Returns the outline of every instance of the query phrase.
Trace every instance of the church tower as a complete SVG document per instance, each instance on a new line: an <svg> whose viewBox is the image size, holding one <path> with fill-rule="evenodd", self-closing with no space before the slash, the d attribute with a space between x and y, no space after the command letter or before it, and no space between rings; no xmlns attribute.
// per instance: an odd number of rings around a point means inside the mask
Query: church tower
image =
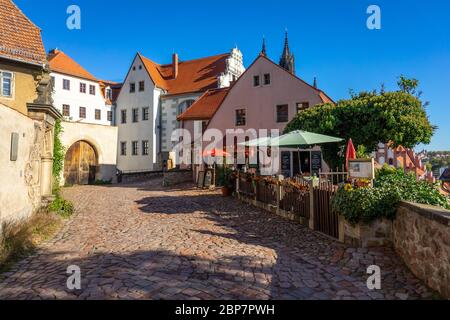
<svg viewBox="0 0 450 320"><path fill-rule="evenodd" d="M294 55L290 53L289 45L288 40L288 34L286 30L285 38L285 42L283 52L280 59L279 65L291 73L295 75L295 60Z"/></svg>
<svg viewBox="0 0 450 320"><path fill-rule="evenodd" d="M262 49L260 53L260 55L265 56L267 56L266 47L265 37L263 37Z"/></svg>

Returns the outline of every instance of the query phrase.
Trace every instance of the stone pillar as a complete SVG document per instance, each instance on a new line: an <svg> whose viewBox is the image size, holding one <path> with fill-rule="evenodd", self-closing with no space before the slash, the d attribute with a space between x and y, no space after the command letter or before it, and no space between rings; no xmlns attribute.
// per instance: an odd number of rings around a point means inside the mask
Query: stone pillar
<svg viewBox="0 0 450 320"><path fill-rule="evenodd" d="M41 183L41 194L43 198L48 198L52 196L52 189L53 177L52 173L53 169L53 157L42 157L41 160L41 175L40 179Z"/></svg>
<svg viewBox="0 0 450 320"><path fill-rule="evenodd" d="M28 104L28 113L29 117L41 123L40 124L43 136L43 140L41 144L40 151L41 164L40 173L40 190L43 204L47 203L48 199L52 197L53 171L53 157L54 135L54 129L55 121L61 116L57 110L53 106L35 103L37 104Z"/></svg>

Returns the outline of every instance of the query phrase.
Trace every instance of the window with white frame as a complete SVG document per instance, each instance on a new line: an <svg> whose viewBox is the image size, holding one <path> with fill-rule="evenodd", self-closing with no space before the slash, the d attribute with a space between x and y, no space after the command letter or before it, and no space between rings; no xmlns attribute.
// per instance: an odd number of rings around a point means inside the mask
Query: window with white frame
<svg viewBox="0 0 450 320"><path fill-rule="evenodd" d="M235 125L238 126L245 126L246 124L246 110L244 109L237 109L235 115Z"/></svg>
<svg viewBox="0 0 450 320"><path fill-rule="evenodd" d="M0 96L7 97L12 97L13 95L13 83L14 77L12 72L2 71L0 71Z"/></svg>
<svg viewBox="0 0 450 320"><path fill-rule="evenodd" d="M126 156L127 152L127 147L126 149L127 145L126 142L121 142L120 144L120 148L121 156Z"/></svg>
<svg viewBox="0 0 450 320"><path fill-rule="evenodd" d="M66 79L63 79L63 89L66 90L70 90L70 80Z"/></svg>
<svg viewBox="0 0 450 320"><path fill-rule="evenodd" d="M132 121L133 123L137 123L139 119L139 109L137 108L133 108L132 111Z"/></svg>
<svg viewBox="0 0 450 320"><path fill-rule="evenodd" d="M264 85L270 85L271 83L271 77L270 73L266 73L265 75L264 73Z"/></svg>
<svg viewBox="0 0 450 320"><path fill-rule="evenodd" d="M138 141L132 141L132 154L133 156L137 156L138 154Z"/></svg>
<svg viewBox="0 0 450 320"><path fill-rule="evenodd" d="M142 120L144 121L149 120L149 107L146 107L142 108Z"/></svg>
<svg viewBox="0 0 450 320"><path fill-rule="evenodd" d="M142 140L142 155L144 155L144 156L149 154L149 144L148 140L144 140L143 142Z"/></svg>
<svg viewBox="0 0 450 320"><path fill-rule="evenodd" d="M261 76L257 75L253 77L253 86L256 87L260 86L260 77Z"/></svg>

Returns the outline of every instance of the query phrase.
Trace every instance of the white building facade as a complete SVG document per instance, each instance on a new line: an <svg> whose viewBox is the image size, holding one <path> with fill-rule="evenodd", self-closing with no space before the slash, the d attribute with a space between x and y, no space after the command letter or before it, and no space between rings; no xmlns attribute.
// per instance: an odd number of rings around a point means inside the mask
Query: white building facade
<svg viewBox="0 0 450 320"><path fill-rule="evenodd" d="M48 57L53 85L53 100L54 106L63 116L61 139L66 151L64 170L60 179L61 184L86 184L101 181L115 181L116 177L117 147L117 127L113 126L114 120L114 105L112 101L112 89L108 82L98 80L71 58L63 52L57 49L50 51Z"/></svg>
<svg viewBox="0 0 450 320"><path fill-rule="evenodd" d="M118 170L125 173L157 171L166 168L172 168L175 162L174 155L171 151L174 145L171 140L172 132L180 127L176 118L189 107L207 90L222 87L227 87L245 71L241 52L236 48L229 53L188 61L180 61L177 54L173 55L171 64L160 65L138 54L136 56L123 83L122 89L117 99L116 119L119 130L118 149Z"/></svg>

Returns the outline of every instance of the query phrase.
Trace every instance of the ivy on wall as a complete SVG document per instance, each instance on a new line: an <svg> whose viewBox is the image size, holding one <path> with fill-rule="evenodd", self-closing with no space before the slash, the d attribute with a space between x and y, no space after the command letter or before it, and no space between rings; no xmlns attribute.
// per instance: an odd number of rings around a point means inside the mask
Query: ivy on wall
<svg viewBox="0 0 450 320"><path fill-rule="evenodd" d="M63 170L64 160L65 149L61 141L61 134L63 131L61 121L60 119L57 119L55 123L54 132L54 143L53 158L54 156L53 163L53 176L55 180L55 181L59 181L59 178L62 171Z"/></svg>

